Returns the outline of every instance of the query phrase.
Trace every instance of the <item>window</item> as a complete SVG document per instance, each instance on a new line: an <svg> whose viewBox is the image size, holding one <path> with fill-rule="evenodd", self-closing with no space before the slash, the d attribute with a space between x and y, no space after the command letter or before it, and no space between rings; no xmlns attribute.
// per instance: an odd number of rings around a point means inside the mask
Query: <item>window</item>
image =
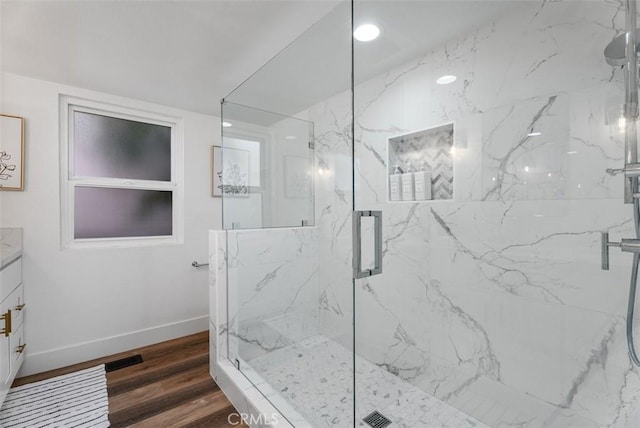
<svg viewBox="0 0 640 428"><path fill-rule="evenodd" d="M177 242L181 239L178 230L181 200L177 155L181 151L177 119L63 96L61 106L62 152L63 245L67 247L104 245L109 246Z"/></svg>

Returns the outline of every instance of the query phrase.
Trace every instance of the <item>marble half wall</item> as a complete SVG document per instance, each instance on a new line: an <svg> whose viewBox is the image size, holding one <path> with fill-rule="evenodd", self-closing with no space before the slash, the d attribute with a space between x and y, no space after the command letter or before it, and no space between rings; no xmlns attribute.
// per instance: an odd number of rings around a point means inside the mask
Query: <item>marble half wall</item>
<svg viewBox="0 0 640 428"><path fill-rule="evenodd" d="M218 337L217 344L224 344L228 340L228 358L233 362L236 358L246 362L307 337L318 333L318 304L319 296L317 279L319 267L317 230L313 227L234 230L212 232L210 270L211 280L210 307L217 312L210 315L213 323L216 319L221 325L213 325L212 329ZM221 318L222 311L226 315Z"/></svg>
<svg viewBox="0 0 640 428"><path fill-rule="evenodd" d="M233 335L228 335L228 308L227 293L228 289L227 274L227 231L209 231L209 295L210 321L209 326L210 338L209 342L210 350L210 374L232 403L237 411L254 421L261 421L260 427L270 427L287 428L295 426L304 426L304 419L298 416L294 408L287 407L287 403L277 403L277 409L272 398L277 394L265 384L260 384L258 375L252 371L248 365L242 367L242 371L239 370L236 362L238 341ZM229 352L229 339L233 341L232 346L236 347L233 352ZM288 421L296 421L294 426ZM287 420L282 414L287 414Z"/></svg>

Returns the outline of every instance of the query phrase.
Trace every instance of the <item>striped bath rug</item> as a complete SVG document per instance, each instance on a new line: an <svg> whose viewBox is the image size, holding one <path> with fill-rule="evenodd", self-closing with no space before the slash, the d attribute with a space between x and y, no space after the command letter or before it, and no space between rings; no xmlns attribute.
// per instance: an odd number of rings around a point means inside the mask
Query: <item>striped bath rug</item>
<svg viewBox="0 0 640 428"><path fill-rule="evenodd" d="M101 365L96 367L10 389L6 399L0 411L0 427L5 428L48 427L75 427L94 428L109 427L108 412L108 402L105 366Z"/></svg>

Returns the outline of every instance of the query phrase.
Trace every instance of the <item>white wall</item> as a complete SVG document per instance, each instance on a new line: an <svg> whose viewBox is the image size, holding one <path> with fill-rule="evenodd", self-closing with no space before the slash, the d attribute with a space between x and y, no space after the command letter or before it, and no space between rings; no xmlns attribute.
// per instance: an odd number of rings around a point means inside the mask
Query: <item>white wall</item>
<svg viewBox="0 0 640 428"><path fill-rule="evenodd" d="M191 260L205 261L208 253L207 230L220 228L220 199L210 197L210 145L219 144L219 118L136 101L5 73L2 77L3 96L1 111L26 117L26 182L24 192L7 192L3 193L2 226L22 226L24 230L24 268L25 298L28 309L26 323L27 356L21 376L62 366L207 329L207 270L191 268ZM61 249L60 225L59 154L59 94L65 94L183 118L184 124L184 243L177 245L112 249Z"/></svg>

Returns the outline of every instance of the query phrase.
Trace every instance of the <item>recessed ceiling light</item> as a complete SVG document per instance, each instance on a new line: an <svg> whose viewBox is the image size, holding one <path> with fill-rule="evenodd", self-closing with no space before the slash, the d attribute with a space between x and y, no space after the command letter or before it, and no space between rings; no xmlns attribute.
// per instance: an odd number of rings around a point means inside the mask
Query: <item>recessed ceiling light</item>
<svg viewBox="0 0 640 428"><path fill-rule="evenodd" d="M543 133L539 132L531 132L526 135L530 137L540 136Z"/></svg>
<svg viewBox="0 0 640 428"><path fill-rule="evenodd" d="M225 127L231 127L232 125L231 123L227 122L222 122L222 126Z"/></svg>
<svg viewBox="0 0 640 428"><path fill-rule="evenodd" d="M577 151L568 151L567 154L572 155L578 153Z"/></svg>
<svg viewBox="0 0 640 428"><path fill-rule="evenodd" d="M355 39L359 41L366 42L374 40L380 35L380 28L373 24L362 24L355 29L353 34Z"/></svg>
<svg viewBox="0 0 640 428"><path fill-rule="evenodd" d="M446 85L455 82L457 79L458 78L454 75L446 75L442 76L436 80L436 83L440 85Z"/></svg>
<svg viewBox="0 0 640 428"><path fill-rule="evenodd" d="M297 137L293 135L292 135L285 136L285 139L288 140L295 140L296 138Z"/></svg>

